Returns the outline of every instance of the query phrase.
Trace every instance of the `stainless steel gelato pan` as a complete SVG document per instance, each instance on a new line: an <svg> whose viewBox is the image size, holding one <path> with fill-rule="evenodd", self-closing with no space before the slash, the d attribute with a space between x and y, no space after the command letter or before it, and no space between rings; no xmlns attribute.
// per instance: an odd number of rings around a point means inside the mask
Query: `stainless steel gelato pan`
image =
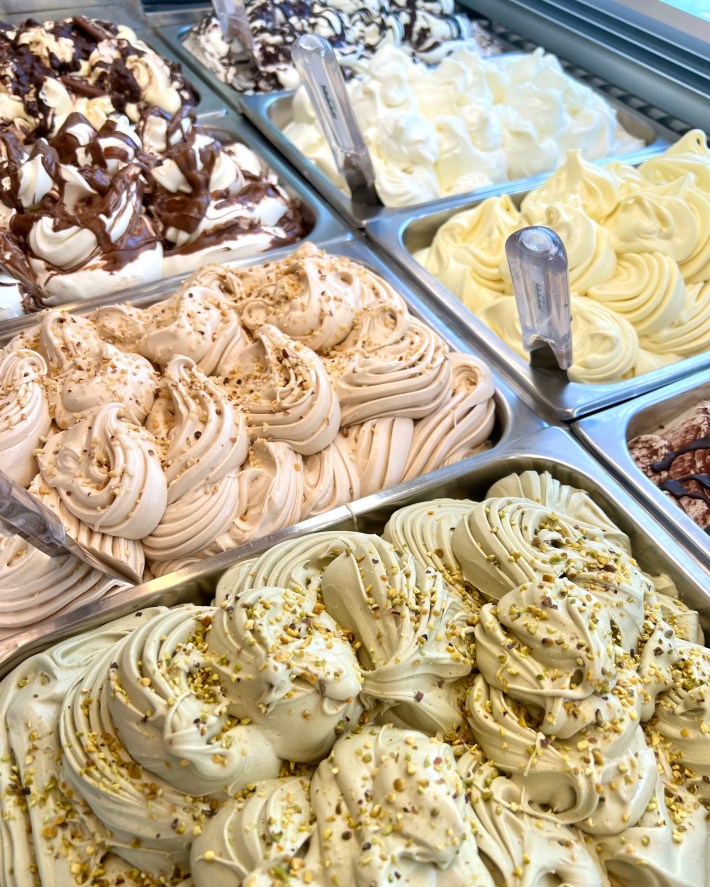
<svg viewBox="0 0 710 887"><path fill-rule="evenodd" d="M453 331L442 329L436 314L416 288L398 280L396 274L360 240L346 240L329 246L328 250L331 254L346 256L368 267L383 278L402 295L411 313L437 330L452 349L471 353L471 347ZM516 396L506 382L493 371L492 375L496 388L494 396L495 420L491 435L492 449L495 453L517 440L524 439L542 427L544 423L527 408ZM144 293L135 300L134 304L145 306L159 300L172 292L172 288L164 281L150 293ZM133 590L129 588L98 602L98 613L113 612L114 604L120 604L122 600L133 600ZM324 516L316 516L299 523L296 529L289 529L287 533L300 532L302 527L319 528ZM116 300L105 299L78 306L76 313L85 313L98 306L110 304ZM466 464L475 464L479 458L488 458L490 450L466 459ZM325 513L329 519L338 514L348 517L350 512L340 508ZM224 554L209 559L209 563L221 563L225 558ZM248 261L243 261L241 265L253 265L259 263L259 258L253 257ZM29 632L44 636L42 625L38 625ZM4 332L0 337L0 343L9 336ZM250 549L261 542L250 543ZM69 612L66 617L71 623L72 617ZM226 556L228 560L232 555L231 551ZM155 580L160 584L166 579ZM429 477L438 475L430 472ZM15 643L13 638L8 643Z"/></svg>
<svg viewBox="0 0 710 887"><path fill-rule="evenodd" d="M376 221L398 218L402 213L418 213L432 211L445 206L454 198L444 198L403 208L388 207L359 204L353 201L324 175L285 135L283 130L293 119L292 105L294 92L283 91L262 95L242 96L239 101L241 109L318 191L334 207L355 227L365 227ZM664 150L679 136L658 121L644 115L618 99L604 95L617 110L619 120L626 130L645 142L646 147L626 154L606 157L600 163L615 159L630 163L637 163ZM510 192L522 187L529 189L543 181L550 173L534 177L507 181L456 197L471 200Z"/></svg>
<svg viewBox="0 0 710 887"><path fill-rule="evenodd" d="M5 673L28 656L68 636L145 607L157 604L171 605L211 595L219 578L230 566L259 554L278 542L321 530L353 530L379 533L393 511L412 502L444 497L480 499L493 482L510 474L527 470L548 471L562 482L587 490L613 521L629 536L634 554L642 569L654 575L665 574L675 583L683 600L691 607L697 609L706 628L710 625L709 575L690 558L664 528L651 519L626 491L578 445L567 431L559 428L545 428L527 436L525 440L511 440L473 459L442 469L427 477L411 481L397 489L382 492L330 512L286 530L170 575L128 590L112 598L81 609L0 643L0 672Z"/></svg>
<svg viewBox="0 0 710 887"><path fill-rule="evenodd" d="M666 496L637 466L628 448L628 443L637 436L657 432L662 427L696 405L700 401L710 399L710 387L708 372L696 374L670 385L573 423L572 430L585 445L634 496L649 511L705 566L710 570L710 536L700 528L670 496Z"/></svg>
<svg viewBox="0 0 710 887"><path fill-rule="evenodd" d="M533 368L506 344L440 281L414 258L414 253L429 246L439 228L454 215L481 203L482 199L451 198L446 207L426 212L413 210L398 217L374 223L368 230L367 236L378 249L393 259L429 293L431 299L446 318L445 323L455 328L460 335L467 337L506 374L524 399L547 418L568 421L576 419L666 385L710 365L710 352L699 354L631 379L605 384L589 384L565 381L560 375ZM518 206L530 189L526 186L520 186L508 196Z"/></svg>

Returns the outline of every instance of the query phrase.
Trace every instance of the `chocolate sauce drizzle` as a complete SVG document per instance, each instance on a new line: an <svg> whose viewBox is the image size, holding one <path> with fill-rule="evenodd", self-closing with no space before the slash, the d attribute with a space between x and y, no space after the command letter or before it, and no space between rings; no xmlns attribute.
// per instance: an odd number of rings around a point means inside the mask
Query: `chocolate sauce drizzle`
<svg viewBox="0 0 710 887"><path fill-rule="evenodd" d="M678 500L685 497L702 501L710 507L710 474L691 473L677 478L668 478L662 481L658 485L660 489L674 496ZM706 449L710 451L710 434L690 442L677 450L671 450L660 460L651 464L650 469L658 473L669 471L677 458L688 453ZM695 482L701 488L698 490L691 490L684 486L690 482ZM706 533L710 535L710 523L704 529Z"/></svg>

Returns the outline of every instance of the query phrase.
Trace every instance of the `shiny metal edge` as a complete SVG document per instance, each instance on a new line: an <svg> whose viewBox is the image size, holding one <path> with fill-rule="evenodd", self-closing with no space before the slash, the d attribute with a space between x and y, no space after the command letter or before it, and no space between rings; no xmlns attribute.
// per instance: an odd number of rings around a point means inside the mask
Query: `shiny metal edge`
<svg viewBox="0 0 710 887"><path fill-rule="evenodd" d="M169 575L123 590L118 593L26 630L0 642L0 676L29 651L36 651L72 633L78 624L82 629L160 602L178 603L186 599L195 599L201 587L234 563L257 554L278 542L322 529L353 529L351 504L307 519L295 525L216 556L209 558ZM408 283L398 278L395 272L362 241L351 239L329 246L329 252L347 257L362 263L381 276L403 296L411 313L431 326L444 338L453 350L475 353L475 349L453 331L443 326L422 295ZM544 422L522 403L507 383L492 369L495 385L496 426L494 430L495 444L490 450L463 461L467 464L500 452L544 428ZM143 304L149 304L170 293L163 281L163 289L143 298ZM433 483L439 475L449 473L451 468L443 468L424 476ZM417 479L388 489L385 493L390 494L406 488ZM257 256L240 265L258 264ZM86 313L89 309L85 304L78 313ZM184 592L189 586L190 594L186 597Z"/></svg>
<svg viewBox="0 0 710 887"><path fill-rule="evenodd" d="M229 259L235 252L226 250L219 262L239 265L269 260L290 253L298 244L308 240L320 246L325 246L353 235L323 199L298 177L260 133L246 121L235 117L227 112L216 112L202 117L200 124L226 144L237 142L243 143L253 150L277 176L280 185L292 199L298 203L313 226L311 230L301 241L276 249L253 254L239 259ZM89 300L63 304L59 307L73 309L83 306L92 307L118 301L139 301L146 293L165 292L164 287L175 288L194 271L189 271L147 284L129 288ZM33 323L36 315L28 314L5 321L0 321L0 343ZM218 261L211 257L210 262Z"/></svg>
<svg viewBox="0 0 710 887"><path fill-rule="evenodd" d="M651 573L666 573L676 584L683 600L699 612L705 629L710 628L710 577L592 458L565 429L547 427L532 434L524 441L512 441L491 451L392 489L360 500L209 560L126 591L119 600L105 599L97 605L84 607L35 629L0 642L0 677L29 656L65 638L140 609L158 604L170 605L203 599L212 593L220 576L233 565L258 555L279 542L320 531L355 530L380 533L392 512L411 502L447 496L480 499L492 483L510 473L527 470L550 471L561 481L586 489L608 514L630 537L634 555L642 568Z"/></svg>
<svg viewBox="0 0 710 887"><path fill-rule="evenodd" d="M355 227L366 227L374 222L398 217L401 213L437 211L453 198L445 197L403 208L376 206L355 203L335 185L285 136L283 129L291 119L291 107L294 91L280 91L267 94L241 97L240 106L243 112L334 207ZM679 136L619 102L610 95L600 93L604 99L617 108L621 120L633 130L643 127L654 140L638 151L610 155L593 163L598 164L619 160L629 163L637 163L663 152ZM482 199L487 196L508 193L521 187L532 188L534 182L541 182L552 173L548 172L538 176L511 180L455 196L460 199Z"/></svg>
<svg viewBox="0 0 710 887"><path fill-rule="evenodd" d="M410 211L392 219L376 222L367 228L367 239L382 253L394 261L426 291L450 324L455 326L459 334L473 343L505 374L523 400L549 420L571 421L669 384L710 366L710 351L677 362L632 379L603 385L568 382L543 370L534 369L507 345L437 278L414 259L413 252L429 245L440 226L456 213L472 208L481 203L482 199L470 200L451 199L446 207L428 212ZM528 192L528 187L520 187L508 194L517 205Z"/></svg>
<svg viewBox="0 0 710 887"><path fill-rule="evenodd" d="M710 570L710 537L669 497L665 495L636 465L628 449L628 442L638 435L656 432L661 426L674 419L703 399L710 399L710 374L703 372L574 423L571 427L574 434L597 459L676 537L697 560Z"/></svg>

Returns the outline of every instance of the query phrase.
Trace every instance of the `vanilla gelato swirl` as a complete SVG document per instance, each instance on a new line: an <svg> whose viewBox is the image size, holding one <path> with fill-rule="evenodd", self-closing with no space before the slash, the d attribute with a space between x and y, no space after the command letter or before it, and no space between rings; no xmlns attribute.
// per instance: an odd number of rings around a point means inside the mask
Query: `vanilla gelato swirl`
<svg viewBox="0 0 710 887"><path fill-rule="evenodd" d="M336 392L323 363L310 348L291 339L274 326L264 325L255 332L255 342L244 349L237 358L229 376L229 388L234 389L244 409L251 440L262 438L286 442L297 452L304 456L313 455L333 443L341 422L340 405Z"/></svg>
<svg viewBox="0 0 710 887"><path fill-rule="evenodd" d="M521 227L520 214L508 195L488 198L473 208L456 214L440 227L430 247L416 254L416 258L421 263L455 293L460 295L473 310L484 305L486 293L502 293L509 287L501 272L506 266L505 243L510 235Z"/></svg>
<svg viewBox="0 0 710 887"><path fill-rule="evenodd" d="M570 150L563 165L542 184L528 193L521 202L521 213L530 221L543 218L546 207L560 203L578 205L592 220L601 223L615 210L622 196L619 178L604 167L587 162L579 150Z"/></svg>
<svg viewBox="0 0 710 887"><path fill-rule="evenodd" d="M631 323L599 302L572 294L570 299L572 314L573 362L568 372L570 380L592 384L602 384L632 377L640 360L639 337ZM522 348L522 334L518 312L513 297L506 296L479 311L478 316L511 348L524 359L529 360L529 354Z"/></svg>
<svg viewBox="0 0 710 887"><path fill-rule="evenodd" d="M620 254L616 272L612 278L603 283L588 287L587 296L628 320L635 328L641 337L664 331L682 315L686 305L686 287L678 265L673 259L658 252Z"/></svg>
<svg viewBox="0 0 710 887"><path fill-rule="evenodd" d="M346 86L373 162L377 192L384 206L408 206L552 170L559 165L567 149L577 149L589 161L640 147L640 141L626 133L619 124L614 110L597 94L565 74L557 58L537 49L534 53L508 53L487 61L465 44L431 67L416 62L397 46L382 46L370 60L358 63L358 76ZM303 87L293 99L293 118L283 130L294 145L343 191L349 193L316 120Z"/></svg>
<svg viewBox="0 0 710 887"><path fill-rule="evenodd" d="M685 198L686 181L681 179L671 183L644 187L638 192L625 196L605 223L617 252L660 252L680 263L689 258L695 249L699 237L698 220Z"/></svg>
<svg viewBox="0 0 710 887"><path fill-rule="evenodd" d="M56 490L65 508L92 530L129 539L143 539L158 525L167 504L167 484L160 464L158 444L149 432L124 418L122 405L110 402L68 429L51 436L37 458L43 482Z"/></svg>
<svg viewBox="0 0 710 887"><path fill-rule="evenodd" d="M710 156L705 133L698 129L694 129L687 132L663 153L646 161L638 169L645 179L657 183L672 182L689 174L693 175L699 188L706 192L710 192Z"/></svg>
<svg viewBox="0 0 710 887"><path fill-rule="evenodd" d="M470 884L493 887L493 881L478 853L472 826L472 815L451 747L419 732L391 727L360 729L338 739L328 759L322 762L309 783L296 778L269 781L255 786L255 792L236 804L224 807L192 845L191 868L196 887L229 887L235 874L246 885L267 885L273 881L272 871L287 871L293 884L352 884L356 887L400 881L405 884L457 887Z"/></svg>
<svg viewBox="0 0 710 887"><path fill-rule="evenodd" d="M57 616L102 599L126 586L93 569L78 559L68 555L51 558L18 536L0 539L0 583L2 590L0 597L0 638L10 636L51 617Z"/></svg>
<svg viewBox="0 0 710 887"><path fill-rule="evenodd" d="M570 151L564 164L546 182L524 195L519 213L506 197L494 197L448 218L439 228L430 245L414 253L415 259L431 272L523 359L530 359L523 348L519 320L503 248L504 236L530 223L549 226L563 239L569 259L572 307L573 364L568 375L573 382L607 384L639 376L708 350L710 323L710 160L704 135L692 130L663 154L634 168L614 160L601 168L587 162L575 151ZM478 230L477 219L489 218L488 232ZM507 217L509 232L498 222Z"/></svg>
<svg viewBox="0 0 710 887"><path fill-rule="evenodd" d="M34 452L44 441L50 430L51 422L48 398L41 381L48 368L40 354L28 349L0 351L0 461L3 472L16 482L25 487L29 485L37 471Z"/></svg>

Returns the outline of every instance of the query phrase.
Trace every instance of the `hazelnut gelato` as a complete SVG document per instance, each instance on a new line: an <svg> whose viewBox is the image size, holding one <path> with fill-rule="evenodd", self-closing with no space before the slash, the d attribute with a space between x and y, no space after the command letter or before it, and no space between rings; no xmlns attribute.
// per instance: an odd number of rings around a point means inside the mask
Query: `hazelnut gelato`
<svg viewBox="0 0 710 887"><path fill-rule="evenodd" d="M0 447L11 475L60 516L71 536L107 564L120 564L137 581L168 572L281 529L355 499L487 449L495 420L493 379L489 368L475 356L451 351L440 336L410 314L403 297L367 267L306 244L287 259L239 270L220 265L204 265L170 297L142 310L125 303L102 307L87 315L73 315L52 307L0 352Z"/></svg>

